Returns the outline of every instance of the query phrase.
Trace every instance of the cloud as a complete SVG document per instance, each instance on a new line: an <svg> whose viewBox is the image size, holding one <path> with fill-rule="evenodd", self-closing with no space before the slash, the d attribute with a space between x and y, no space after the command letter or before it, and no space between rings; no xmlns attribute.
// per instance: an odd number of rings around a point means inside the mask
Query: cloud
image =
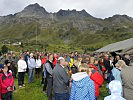
<svg viewBox="0 0 133 100"><path fill-rule="evenodd" d="M21 11L25 7L30 4L37 3L38 3L42 6L49 12L56 12L60 10L61 9L66 9L64 10L71 9L69 10L75 9L80 10L84 9L90 14L93 16L101 18L103 18L111 16L115 14L126 14L133 17L133 11L132 13L133 5L133 0L1 0L0 7L0 15L6 15L12 13L12 14Z"/></svg>

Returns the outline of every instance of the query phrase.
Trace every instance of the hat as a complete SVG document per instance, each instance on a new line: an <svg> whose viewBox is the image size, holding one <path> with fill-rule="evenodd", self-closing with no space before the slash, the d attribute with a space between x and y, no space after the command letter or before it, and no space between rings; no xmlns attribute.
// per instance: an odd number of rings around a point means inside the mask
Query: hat
<svg viewBox="0 0 133 100"><path fill-rule="evenodd" d="M122 67L122 68L127 66L125 62L123 60L119 60L115 65L117 67Z"/></svg>
<svg viewBox="0 0 133 100"><path fill-rule="evenodd" d="M4 68L4 64L0 64L0 69Z"/></svg>

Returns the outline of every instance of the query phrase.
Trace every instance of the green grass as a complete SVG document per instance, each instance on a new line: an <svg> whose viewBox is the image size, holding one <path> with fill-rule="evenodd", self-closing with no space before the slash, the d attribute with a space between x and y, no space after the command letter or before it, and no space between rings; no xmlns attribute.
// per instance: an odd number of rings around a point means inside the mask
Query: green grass
<svg viewBox="0 0 133 100"><path fill-rule="evenodd" d="M13 96L13 100L47 100L47 96L46 95L42 93L42 87L40 83L42 82L40 82L41 80L42 79L37 79L39 80L35 79L35 82L30 84L28 84L28 79L26 74L25 81L25 86L26 84L25 88L19 89L17 83L18 85L18 82L16 78L15 80L15 84L17 88L17 89L18 90L14 91Z"/></svg>
<svg viewBox="0 0 133 100"><path fill-rule="evenodd" d="M47 100L47 96L46 95L42 93L42 87L40 83L41 83L41 79L35 79L35 82L30 84L28 84L28 79L26 74L25 79L25 83L26 87L21 89L19 89L17 84L18 82L16 78L15 80L15 84L17 88L17 90L13 92L13 100ZM99 100L103 100L106 95L107 97L106 82L102 85L104 86L100 89L100 93Z"/></svg>

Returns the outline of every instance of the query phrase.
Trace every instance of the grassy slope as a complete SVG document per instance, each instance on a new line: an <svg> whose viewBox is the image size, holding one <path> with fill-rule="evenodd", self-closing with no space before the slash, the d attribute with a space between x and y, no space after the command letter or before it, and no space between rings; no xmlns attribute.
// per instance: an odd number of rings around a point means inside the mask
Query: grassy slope
<svg viewBox="0 0 133 100"><path fill-rule="evenodd" d="M27 76L26 74L25 83L26 87L22 89L19 89L17 85L17 80L15 80L15 84L17 88L17 89L13 94L13 100L47 100L47 96L41 92L42 88L42 86L40 84L40 78L39 80L35 80L35 82L31 84L28 84L27 80L28 80ZM99 100L103 100L103 96L104 98L107 94L106 87L105 89L106 86L104 82L103 86L100 91L101 91L101 93L99 99Z"/></svg>
<svg viewBox="0 0 133 100"><path fill-rule="evenodd" d="M105 27L104 30L100 31L98 31L95 33L89 30L90 29L85 29L85 30L81 32L79 29L73 27L69 21L65 21L63 22L55 22L46 28L41 28L39 24L35 22L31 22L24 25L20 24L6 25L2 25L4 26L0 27L0 40L11 39L20 39L27 43L30 43L31 45L28 45L28 47L31 46L32 49L33 47L32 43L36 44L35 43L36 37L36 29L38 29L37 39L39 43L44 46L45 45L47 44L51 46L48 46L48 47L50 51L58 51L58 48L61 44L62 49L63 52L65 48L67 52L67 49L71 48L79 50L83 50L86 48L93 48L97 49L102 47L110 43L111 43L127 39L133 37L133 25L127 25L129 26L128 28L118 27ZM24 49L28 49L26 44L25 45Z"/></svg>

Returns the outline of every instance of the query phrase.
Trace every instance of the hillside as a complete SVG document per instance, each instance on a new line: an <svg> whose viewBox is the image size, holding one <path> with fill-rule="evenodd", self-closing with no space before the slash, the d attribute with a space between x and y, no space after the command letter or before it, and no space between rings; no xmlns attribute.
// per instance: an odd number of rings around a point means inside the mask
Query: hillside
<svg viewBox="0 0 133 100"><path fill-rule="evenodd" d="M24 10L13 15L1 16L0 19L0 41L5 43L5 41L8 42L20 41L25 45L32 45L37 44L41 45L42 48L50 47L50 46L58 49L58 46L60 46L65 49L65 48L74 49L74 48L85 49L91 50L99 48L109 43L115 42L133 37L133 18L130 17L126 15L115 15L111 17L104 19L102 19L96 18L92 16L84 10L79 11L73 10L62 10L62 9L55 13L50 13L45 10L46 9L40 6L40 5L36 3L37 4L31 4L24 8Z"/></svg>

